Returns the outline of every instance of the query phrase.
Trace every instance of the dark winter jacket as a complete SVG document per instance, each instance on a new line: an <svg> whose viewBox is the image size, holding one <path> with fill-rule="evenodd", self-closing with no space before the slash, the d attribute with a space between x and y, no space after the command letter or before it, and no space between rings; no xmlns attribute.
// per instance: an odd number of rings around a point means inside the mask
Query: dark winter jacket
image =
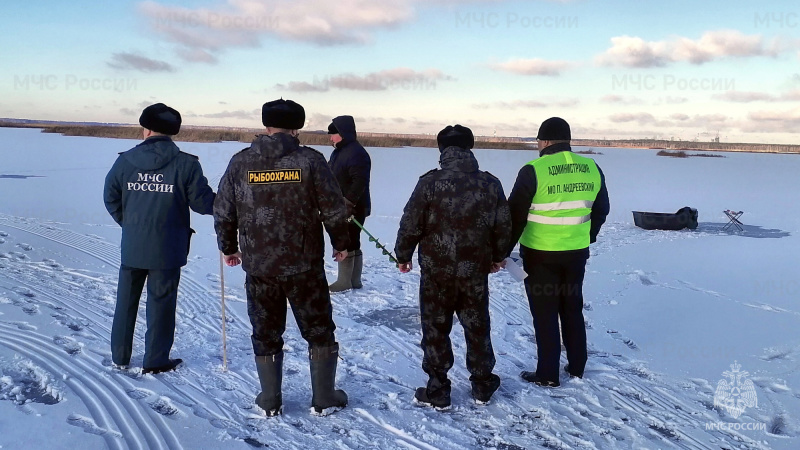
<svg viewBox="0 0 800 450"><path fill-rule="evenodd" d="M195 231L190 228L190 209L200 214L211 214L215 195L209 186L197 157L180 151L173 141L167 136L150 137L130 150L120 154L105 179L104 196L105 205L114 220L122 226L121 263L129 267L145 269L170 269L186 265L191 235Z"/></svg>
<svg viewBox="0 0 800 450"><path fill-rule="evenodd" d="M283 132L271 136L259 135L251 145L233 156L220 182L214 209L214 220L219 249L227 255L242 251L243 269L250 275L272 277L292 275L304 272L322 263L324 255L323 221L329 233L335 249L344 250L348 244L346 206L333 174L321 153L308 147L300 146L297 139Z"/></svg>
<svg viewBox="0 0 800 450"><path fill-rule="evenodd" d="M330 156L329 164L345 198L354 205L353 214L358 215L369 216L371 212L371 202L369 186L370 181L371 161L369 154L357 140L355 123L352 116L340 116L333 119L333 123L342 138Z"/></svg>
<svg viewBox="0 0 800 450"><path fill-rule="evenodd" d="M533 198L537 190L537 182L534 168L530 165L525 165L520 169L514 186L508 200L511 213L512 226L511 241L509 254L519 240L527 224L528 216ZM609 198L604 176L602 171L598 165L598 171L600 172L601 184L600 190L593 204L590 216L591 220L590 237L590 243L596 242L597 236L610 210ZM528 255L537 254L545 258L549 254L556 253L566 254L561 256L573 256L586 258L590 257L588 248L561 252L552 252L529 249ZM550 146L540 151L540 157L564 151L572 151L569 143L558 143Z"/></svg>
<svg viewBox="0 0 800 450"><path fill-rule="evenodd" d="M440 159L441 170L433 170L421 176L404 210L395 246L396 257L400 263L410 262L415 248L419 244L419 263L422 270L438 276L463 278L489 273L492 263L501 261L505 258L510 236L510 219L507 201L500 181L489 173L479 170L478 163L471 151L456 147L448 147L442 153Z"/></svg>

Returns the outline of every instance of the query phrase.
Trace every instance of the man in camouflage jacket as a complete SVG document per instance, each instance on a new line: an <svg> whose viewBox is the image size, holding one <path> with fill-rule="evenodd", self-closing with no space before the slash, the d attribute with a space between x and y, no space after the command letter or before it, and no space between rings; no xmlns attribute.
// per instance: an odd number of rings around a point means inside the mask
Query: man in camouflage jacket
<svg viewBox="0 0 800 450"><path fill-rule="evenodd" d="M432 170L421 177L404 210L395 246L400 271L406 273L411 270L411 260L415 247L419 245L419 263L421 268L420 295L423 358L422 367L429 377L427 386L416 389L415 398L418 402L443 409L450 405L451 384L446 375L454 361L450 336L454 312L463 326L467 345L467 367L471 374L472 396L478 402L487 403L500 384L500 378L492 372L495 362L490 333L488 274L499 270L503 265L510 237L510 218L508 205L500 181L492 175L478 169L478 163L470 149L474 146L474 137L468 128L457 125L445 127L437 137L440 150L440 170Z"/></svg>
<svg viewBox="0 0 800 450"><path fill-rule="evenodd" d="M262 111L262 121L267 129L267 134L257 136L250 147L233 156L220 182L217 199L214 204L214 218L219 247L229 267L241 262L245 272L248 313L253 328L252 341L262 390L255 401L269 416L281 414L282 404L281 390L284 334L288 300L303 338L308 342L313 394L312 405L317 413L325 413L327 408L342 408L348 403L346 393L333 389L339 347L334 335L335 326L324 267L324 249L323 222L329 233L337 262L347 256L348 237L345 201L324 156L316 150L299 145L296 132L304 125L305 115L303 107L289 100L277 100L264 104Z"/></svg>

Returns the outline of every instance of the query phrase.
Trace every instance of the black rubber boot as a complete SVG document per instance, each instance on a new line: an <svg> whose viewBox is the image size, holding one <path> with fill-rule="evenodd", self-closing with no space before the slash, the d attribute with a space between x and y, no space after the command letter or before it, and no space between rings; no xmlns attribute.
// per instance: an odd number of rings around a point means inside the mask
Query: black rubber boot
<svg viewBox="0 0 800 450"><path fill-rule="evenodd" d="M480 404L485 404L489 402L492 396L499 387L500 387L501 383L499 376L492 374L485 380L478 380L472 381L472 395L475 401Z"/></svg>
<svg viewBox="0 0 800 450"><path fill-rule="evenodd" d="M348 255L344 260L338 263L338 278L336 282L332 283L329 287L330 292L341 292L347 290L352 289L352 281L354 262L354 255Z"/></svg>
<svg viewBox="0 0 800 450"><path fill-rule="evenodd" d="M347 395L343 390L335 389L335 381L339 346L338 343L332 346L326 347L312 347L309 351L310 368L312 388L312 408L314 414L321 415L327 415L341 409L347 405L348 399Z"/></svg>
<svg viewBox="0 0 800 450"><path fill-rule="evenodd" d="M417 388L414 398L417 404L433 407L437 409L442 410L449 408L451 404L451 383L445 373L439 373L432 376L429 375L429 380L426 387Z"/></svg>
<svg viewBox="0 0 800 450"><path fill-rule="evenodd" d="M354 261L352 275L351 280L351 284L353 289L360 289L363 287L361 279L363 264L363 254L361 250L355 250L353 254L354 256Z"/></svg>
<svg viewBox="0 0 800 450"><path fill-rule="evenodd" d="M264 410L268 417L276 416L282 414L282 395L281 391L282 381L283 352L282 351L274 355L268 356L255 356L257 370L262 391L257 395L255 403Z"/></svg>
<svg viewBox="0 0 800 450"><path fill-rule="evenodd" d="M177 369L183 363L182 359L177 358L175 359L169 359L168 363L162 366L154 367L146 367L142 369L142 374L157 374L172 371Z"/></svg>
<svg viewBox="0 0 800 450"><path fill-rule="evenodd" d="M523 371L520 375L522 379L528 382L536 384L540 386L546 387L550 387L554 388L560 386L560 381L547 380L538 376L535 372L527 371Z"/></svg>

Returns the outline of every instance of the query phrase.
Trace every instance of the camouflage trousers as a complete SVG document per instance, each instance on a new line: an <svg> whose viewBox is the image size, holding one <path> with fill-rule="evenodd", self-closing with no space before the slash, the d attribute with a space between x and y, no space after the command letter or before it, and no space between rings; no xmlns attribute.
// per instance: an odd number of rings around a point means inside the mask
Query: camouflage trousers
<svg viewBox="0 0 800 450"><path fill-rule="evenodd" d="M335 326L332 317L332 310L327 281L321 260L318 266L308 271L293 275L277 277L266 277L246 276L247 309L253 330L251 338L255 356L270 356L278 353L282 350L284 343L282 336L286 328L287 306L287 298L302 336L308 343L310 347L327 347L335 344L334 330Z"/></svg>
<svg viewBox="0 0 800 450"><path fill-rule="evenodd" d="M453 324L453 315L456 314L464 330L467 348L466 363L474 389L479 389L492 379L492 371L496 362L491 341L489 305L488 275L484 274L468 278L440 277L423 271L420 283L420 309L422 330L423 370L429 376L428 395L433 397L438 392L449 397L450 389L450 382L447 378L447 372L453 367L454 359L450 337Z"/></svg>

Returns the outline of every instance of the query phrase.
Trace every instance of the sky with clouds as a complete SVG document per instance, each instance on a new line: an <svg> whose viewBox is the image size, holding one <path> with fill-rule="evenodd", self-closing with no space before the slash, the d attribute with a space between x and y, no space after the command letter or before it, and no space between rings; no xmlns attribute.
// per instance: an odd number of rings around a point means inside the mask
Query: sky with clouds
<svg viewBox="0 0 800 450"><path fill-rule="evenodd" d="M280 97L296 100L307 109L306 129L323 129L336 115L354 115L360 131L415 133L435 133L448 124L462 123L481 135L534 136L541 120L558 115L571 122L574 138L667 138L708 141L717 136L728 142L800 143L795 138L800 127L800 4L793 0L749 2L672 0L668 2L629 0L265 0L29 1L11 0L3 2L0 78L0 117L52 120L136 123L143 107L160 101L181 111L185 124L259 128L261 104Z"/></svg>

